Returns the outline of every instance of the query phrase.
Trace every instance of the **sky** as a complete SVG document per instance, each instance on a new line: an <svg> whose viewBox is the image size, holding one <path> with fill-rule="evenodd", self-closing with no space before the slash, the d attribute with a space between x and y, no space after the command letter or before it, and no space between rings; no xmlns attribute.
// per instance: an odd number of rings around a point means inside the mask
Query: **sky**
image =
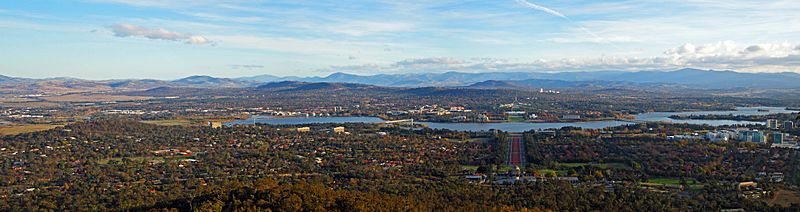
<svg viewBox="0 0 800 212"><path fill-rule="evenodd" d="M74 77L88 79L113 79L132 78L175 79L192 75L235 77L265 74L280 76L324 76L336 72L366 75L460 71L465 72L542 72L620 70L630 71L693 68L750 72L800 72L800 11L800 3L796 0L751 1L729 0L639 0L621 1L571 0L552 1L538 0L385 1L338 1L196 0L0 0L0 75L37 78L58 77Z"/></svg>

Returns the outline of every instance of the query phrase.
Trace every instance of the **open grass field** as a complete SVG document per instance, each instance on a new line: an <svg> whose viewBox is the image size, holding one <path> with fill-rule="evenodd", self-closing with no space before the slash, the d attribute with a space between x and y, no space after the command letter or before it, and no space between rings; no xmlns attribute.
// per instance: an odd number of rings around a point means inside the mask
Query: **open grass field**
<svg viewBox="0 0 800 212"><path fill-rule="evenodd" d="M478 166L464 165L462 165L462 169L471 170L469 171L475 172L478 168Z"/></svg>
<svg viewBox="0 0 800 212"><path fill-rule="evenodd" d="M502 173L510 171L515 168L512 166L504 165L498 170L497 171L498 173Z"/></svg>
<svg viewBox="0 0 800 212"><path fill-rule="evenodd" d="M22 125L4 126L0 126L0 135L4 136L7 135L15 135L25 133L41 131L49 130L58 127L63 126L63 125L41 124L33 124L31 125Z"/></svg>
<svg viewBox="0 0 800 212"><path fill-rule="evenodd" d="M680 179L678 178L652 178L647 180L648 183L664 184L673 185L679 185L680 183ZM688 180L687 182L689 182Z"/></svg>
<svg viewBox="0 0 800 212"><path fill-rule="evenodd" d="M0 102L0 106L4 107L17 108L49 108L61 106L60 105L59 103L51 102L37 101L33 101L31 102Z"/></svg>
<svg viewBox="0 0 800 212"><path fill-rule="evenodd" d="M624 169L629 170L632 168L627 165L628 164L618 163L558 163L558 166L571 168L583 166L591 166L596 167L602 169Z"/></svg>
<svg viewBox="0 0 800 212"><path fill-rule="evenodd" d="M525 122L525 118L523 117L519 117L509 116L507 119L508 122Z"/></svg>
<svg viewBox="0 0 800 212"><path fill-rule="evenodd" d="M3 95L5 96L0 96L0 102L13 103L33 102L40 101L38 100L33 98L23 97L18 97L11 95Z"/></svg>
<svg viewBox="0 0 800 212"><path fill-rule="evenodd" d="M645 183L661 184L670 185L681 185L680 178L650 178L652 179L648 179ZM691 178L686 179L686 180L688 187L688 189L699 189L703 188L704 185Z"/></svg>

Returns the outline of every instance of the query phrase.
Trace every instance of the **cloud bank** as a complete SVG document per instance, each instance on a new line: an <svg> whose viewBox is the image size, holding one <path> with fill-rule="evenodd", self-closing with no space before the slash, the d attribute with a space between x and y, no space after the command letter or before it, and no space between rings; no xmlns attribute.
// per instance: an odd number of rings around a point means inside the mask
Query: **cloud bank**
<svg viewBox="0 0 800 212"><path fill-rule="evenodd" d="M633 71L648 70L669 70L689 67L697 68L751 72L782 72L789 71L800 72L800 45L785 42L750 45L743 45L728 40L719 42L694 45L690 43L665 50L661 56L651 57L634 57L606 56L594 58L566 58L555 60L536 59L529 61L486 58L459 59L443 57L409 59L384 65L376 64L353 65L347 66L332 66L329 71L338 71L358 73L410 73L455 71L464 72L506 71L540 71L545 72L568 71L619 70Z"/></svg>
<svg viewBox="0 0 800 212"><path fill-rule="evenodd" d="M243 64L234 64L229 66L233 69L242 69L251 70L258 69L262 69L266 66L261 65Z"/></svg>
<svg viewBox="0 0 800 212"><path fill-rule="evenodd" d="M149 39L160 40L176 41L183 42L189 44L209 44L214 43L206 38L202 36L176 32L171 31L164 29L155 29L147 28L130 24L120 23L122 24L114 24L109 27L115 36L120 37L141 37Z"/></svg>

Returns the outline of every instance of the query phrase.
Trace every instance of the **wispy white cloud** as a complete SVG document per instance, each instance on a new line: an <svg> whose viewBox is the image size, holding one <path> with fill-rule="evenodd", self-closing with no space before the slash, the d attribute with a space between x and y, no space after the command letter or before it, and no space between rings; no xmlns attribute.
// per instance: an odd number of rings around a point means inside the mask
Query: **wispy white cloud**
<svg viewBox="0 0 800 212"><path fill-rule="evenodd" d="M198 6L213 5L219 4L232 1L218 0L92 0L92 1L104 3L111 3L122 4L140 7L148 7L171 8L189 8ZM234 2L247 2L242 0L234 0Z"/></svg>
<svg viewBox="0 0 800 212"><path fill-rule="evenodd" d="M229 66L233 69L242 69L249 70L262 69L266 66L261 65L245 64L234 64Z"/></svg>
<svg viewBox="0 0 800 212"><path fill-rule="evenodd" d="M219 47L227 48L250 49L257 49L278 52L302 54L315 55L346 55L351 53L380 54L386 46L391 44L354 41L344 41L328 39L300 38L265 36L233 35L209 35L209 38L219 42Z"/></svg>
<svg viewBox="0 0 800 212"><path fill-rule="evenodd" d="M354 36L363 36L383 33L387 33L408 31L413 29L413 24L404 22L385 22L369 21L358 20L354 21L349 21L339 24L327 27L328 31L343 34Z"/></svg>
<svg viewBox="0 0 800 212"><path fill-rule="evenodd" d="M591 36L587 36L565 35L571 37L558 37L545 39L545 41L553 42L558 43L617 43L638 42L643 41L629 36L623 36L619 35L615 36L602 36L604 37L598 36L597 37Z"/></svg>
<svg viewBox="0 0 800 212"><path fill-rule="evenodd" d="M197 12L195 13L187 13L188 15L208 20L228 22L245 23L257 23L265 21L265 18L252 16L248 17L232 16L226 16L209 13L205 13Z"/></svg>
<svg viewBox="0 0 800 212"><path fill-rule="evenodd" d="M114 35L118 37L142 37L144 38L161 40L178 41L184 42L188 44L209 44L213 42L203 36L184 33L175 32L164 29L157 29L147 28L130 24L120 23L122 24L116 24L109 26Z"/></svg>

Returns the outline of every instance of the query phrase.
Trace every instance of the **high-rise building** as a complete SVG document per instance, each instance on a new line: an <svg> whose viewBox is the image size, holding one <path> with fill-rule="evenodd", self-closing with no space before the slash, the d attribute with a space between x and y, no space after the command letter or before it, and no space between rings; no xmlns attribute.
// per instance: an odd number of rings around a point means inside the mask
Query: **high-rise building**
<svg viewBox="0 0 800 212"><path fill-rule="evenodd" d="M757 131L753 133L752 138L752 142L763 143L767 142L767 134L766 136L763 132L759 132Z"/></svg>
<svg viewBox="0 0 800 212"><path fill-rule="evenodd" d="M767 119L766 126L767 128L772 129L778 129L778 120L774 119Z"/></svg>
<svg viewBox="0 0 800 212"><path fill-rule="evenodd" d="M753 131L747 130L739 130L737 133L737 140L744 142L748 142L751 141L752 137L751 132Z"/></svg>
<svg viewBox="0 0 800 212"><path fill-rule="evenodd" d="M782 127L782 129L787 130L792 130L794 127L794 123L791 121L784 121Z"/></svg>
<svg viewBox="0 0 800 212"><path fill-rule="evenodd" d="M782 144L784 143L784 139L785 137L784 133L778 132L774 132L772 136L772 143L775 144Z"/></svg>
<svg viewBox="0 0 800 212"><path fill-rule="evenodd" d="M738 140L744 142L754 142L761 143L766 142L767 138L767 136L762 132L755 130L740 130L738 133Z"/></svg>

